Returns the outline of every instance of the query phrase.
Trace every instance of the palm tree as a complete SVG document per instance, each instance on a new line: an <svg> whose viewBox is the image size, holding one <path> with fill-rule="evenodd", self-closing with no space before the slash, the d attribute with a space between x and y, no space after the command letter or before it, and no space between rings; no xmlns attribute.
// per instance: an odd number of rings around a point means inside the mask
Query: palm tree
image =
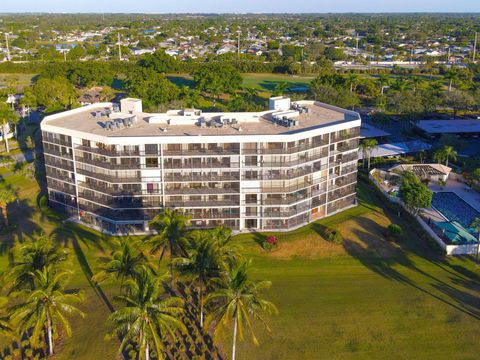
<svg viewBox="0 0 480 360"><path fill-rule="evenodd" d="M49 356L54 355L53 333L60 322L68 337L72 332L67 316L75 313L83 317L86 315L73 305L83 300L82 292L65 291L64 285L70 273L65 271L63 272L56 272L51 266L36 271L32 274L35 286L33 290L25 290L18 293L20 299L25 300L11 307L12 320L19 325L22 332L26 332L32 328L32 345L36 347L42 335L45 331Z"/></svg>
<svg viewBox="0 0 480 360"><path fill-rule="evenodd" d="M129 290L126 295L115 297L115 300L125 305L111 314L108 320L109 325L113 333L122 338L120 346L120 352L124 349L127 344L134 343L138 344L139 359L149 360L151 347L156 351L157 358L161 359L163 349L162 336L170 335L173 340L176 338L175 331L185 331L183 323L179 320L179 316L183 311L183 304L181 299L177 297L161 297L160 290L160 279L156 277L149 272L143 271L134 278L127 280L126 285Z"/></svg>
<svg viewBox="0 0 480 360"><path fill-rule="evenodd" d="M257 89L253 87L247 87L244 89L246 93L249 100L252 101L253 101L258 94L258 89Z"/></svg>
<svg viewBox="0 0 480 360"><path fill-rule="evenodd" d="M274 304L260 297L259 292L263 289L270 287L271 283L267 281L253 281L248 278L247 270L249 266L249 262L242 262L232 267L226 274L225 278L217 284L218 288L207 296L206 303L211 305L213 309L210 319L218 321L216 332L222 327L229 325L233 319L232 360L235 360L237 331L241 341L245 330L250 334L253 342L258 345L258 341L253 331L251 319L255 319L260 321L269 329L262 315L263 312L276 313L277 310Z"/></svg>
<svg viewBox="0 0 480 360"><path fill-rule="evenodd" d="M176 263L181 274L186 277L197 287L199 295L200 319L200 326L203 327L204 313L204 294L210 280L219 276L222 268L221 261L216 245L211 236L209 231L194 231L191 235L191 247L188 253L188 257L185 257L176 259Z"/></svg>
<svg viewBox="0 0 480 360"><path fill-rule="evenodd" d="M454 161L458 160L457 159L457 155L458 155L457 151L455 151L453 147L448 145L446 145L442 148L441 152L442 151L444 155L445 165L448 166L449 160L450 159L452 159Z"/></svg>
<svg viewBox="0 0 480 360"><path fill-rule="evenodd" d="M379 84L380 82L381 90L381 95L385 94L384 93L384 89L390 85L391 81L391 80L388 74L380 74L378 78Z"/></svg>
<svg viewBox="0 0 480 360"><path fill-rule="evenodd" d="M229 266L232 266L236 263L244 260L242 253L242 248L237 241L233 241L232 230L223 226L219 226L209 231L210 235L209 234L210 238L214 241L219 260L220 260L220 265L225 272Z"/></svg>
<svg viewBox="0 0 480 360"><path fill-rule="evenodd" d="M402 92L408 89L409 85L409 83L403 78L399 78L394 81L391 86L391 89L394 90L401 92Z"/></svg>
<svg viewBox="0 0 480 360"><path fill-rule="evenodd" d="M0 190L0 206L6 227L7 226L9 225L8 218L7 206L15 201L16 201L17 197L14 191L10 189L6 188L7 189Z"/></svg>
<svg viewBox="0 0 480 360"><path fill-rule="evenodd" d="M159 262L160 263L167 248L169 250L171 261L176 254L180 254L186 257L185 245L186 241L186 237L190 223L190 217L181 210L166 208L150 222L150 227L157 231L157 234L152 237L149 241L152 253L157 253L161 251ZM172 261L170 263L170 268L171 286L173 282L173 266Z"/></svg>
<svg viewBox="0 0 480 360"><path fill-rule="evenodd" d="M139 240L127 237L114 240L114 249L109 256L100 258L100 271L95 274L91 280L98 283L107 280L119 280L121 285L122 290L126 279L133 278L143 270L149 267L147 259L141 248L141 244Z"/></svg>
<svg viewBox="0 0 480 360"><path fill-rule="evenodd" d="M349 73L347 76L346 81L349 86L349 90L351 94L352 93L358 83L359 77L358 75L353 73Z"/></svg>
<svg viewBox="0 0 480 360"><path fill-rule="evenodd" d="M459 77L459 75L458 71L454 68L452 67L450 70L446 71L443 77L444 77L444 79L448 81L448 91L449 93L452 89L452 87L453 83L457 81Z"/></svg>
<svg viewBox="0 0 480 360"><path fill-rule="evenodd" d="M410 79L410 84L411 82L412 86L413 93L416 93L416 91L421 84L423 84L424 80L421 78L417 76L415 76Z"/></svg>
<svg viewBox="0 0 480 360"><path fill-rule="evenodd" d="M478 235L477 242L477 246L476 259L477 263L479 261L480 243L480 217L476 217L472 222L470 225L470 227L475 229L477 232L477 237Z"/></svg>
<svg viewBox="0 0 480 360"><path fill-rule="evenodd" d="M284 94L287 89L288 89L289 85L287 82L280 82L275 86L273 94L275 96L280 96Z"/></svg>
<svg viewBox="0 0 480 360"><path fill-rule="evenodd" d="M34 290L34 274L38 271L42 271L48 266L53 266L57 269L59 269L68 263L68 252L55 244L54 237L41 234L35 234L23 243L16 244L16 251L19 255L19 260L11 263L6 273L6 278L9 283L11 288L11 292L27 289Z"/></svg>
<svg viewBox="0 0 480 360"><path fill-rule="evenodd" d="M9 129L9 124L12 123L16 123L18 120L18 114L13 110L4 102L0 102L0 125L2 132L3 139L5 143L6 152L9 153L9 145L7 137Z"/></svg>
<svg viewBox="0 0 480 360"><path fill-rule="evenodd" d="M370 169L370 165L371 157L373 149L377 146L378 143L376 139L371 138L369 139L365 139L359 143L359 148L362 150L363 154L362 166L364 166L365 160L365 156L367 157L368 165L368 169Z"/></svg>
<svg viewBox="0 0 480 360"><path fill-rule="evenodd" d="M443 162L445 159L445 155L441 148L433 153L433 160L439 164Z"/></svg>

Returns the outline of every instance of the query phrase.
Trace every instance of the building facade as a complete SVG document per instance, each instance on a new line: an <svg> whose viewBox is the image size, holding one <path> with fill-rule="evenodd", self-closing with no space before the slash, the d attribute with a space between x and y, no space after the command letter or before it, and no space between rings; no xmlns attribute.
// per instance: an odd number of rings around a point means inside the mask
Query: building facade
<svg viewBox="0 0 480 360"><path fill-rule="evenodd" d="M252 229L260 231L273 230L289 230L355 205L359 133L361 120L357 113L312 101L291 102L287 97L270 98L270 110L256 113L204 113L195 109L177 110L159 114L149 114L142 111L141 99L123 99L120 106L110 103L95 104L46 117L41 124L49 202L52 207L68 214L86 224L112 234L149 232L148 221L166 207L183 209L191 215L192 228L206 228L223 225L237 231Z"/></svg>

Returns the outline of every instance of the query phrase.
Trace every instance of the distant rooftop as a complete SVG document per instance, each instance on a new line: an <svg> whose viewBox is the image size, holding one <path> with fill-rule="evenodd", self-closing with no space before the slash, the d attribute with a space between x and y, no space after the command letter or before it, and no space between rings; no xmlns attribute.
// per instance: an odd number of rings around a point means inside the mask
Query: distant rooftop
<svg viewBox="0 0 480 360"><path fill-rule="evenodd" d="M146 113L142 111L141 100L129 98L122 100L121 107L111 103L105 103L95 104L49 116L43 120L42 125L46 125L76 131L103 136L114 137L143 136L156 136L229 135L250 135L287 134L350 121L360 120L360 116L355 112L314 101L299 101L290 103L290 99L281 97L271 99L270 110L261 112L227 113L204 113L200 110L193 109L177 110L171 110L164 113Z"/></svg>
<svg viewBox="0 0 480 360"><path fill-rule="evenodd" d="M418 122L416 126L427 133L432 134L444 134L467 133L480 133L480 120L474 119L453 119L451 120L422 120Z"/></svg>
<svg viewBox="0 0 480 360"><path fill-rule="evenodd" d="M360 138L369 138L386 137L391 135L391 134L368 123L363 122L360 129Z"/></svg>

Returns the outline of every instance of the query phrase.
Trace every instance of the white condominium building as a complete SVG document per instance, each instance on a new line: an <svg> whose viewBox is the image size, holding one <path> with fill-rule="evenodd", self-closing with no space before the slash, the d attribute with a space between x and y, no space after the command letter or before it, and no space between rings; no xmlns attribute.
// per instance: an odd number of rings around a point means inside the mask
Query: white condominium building
<svg viewBox="0 0 480 360"><path fill-rule="evenodd" d="M84 223L112 234L139 233L148 232L148 221L165 208L181 208L190 214L192 228L207 228L223 225L237 231L252 229L260 231L273 230L290 230L352 206L356 203L356 191L358 147L361 120L358 113L313 101L291 102L288 97L270 98L268 111L243 113L206 113L195 109L173 110L157 114L143 112L141 99L122 99L120 104L99 103L45 117L41 124L49 202L52 207L77 218Z"/></svg>

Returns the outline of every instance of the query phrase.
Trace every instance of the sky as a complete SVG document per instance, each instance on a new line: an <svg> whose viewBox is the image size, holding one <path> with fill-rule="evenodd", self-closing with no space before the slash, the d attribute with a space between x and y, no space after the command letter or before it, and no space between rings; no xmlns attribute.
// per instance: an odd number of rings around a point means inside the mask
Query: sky
<svg viewBox="0 0 480 360"><path fill-rule="evenodd" d="M303 0L299 1L291 0L142 0L136 1L128 0L0 0L0 13L11 12L65 12L74 13L78 12L99 13L218 13L316 13L339 12L480 12L480 0L373 0L369 1L361 0Z"/></svg>

